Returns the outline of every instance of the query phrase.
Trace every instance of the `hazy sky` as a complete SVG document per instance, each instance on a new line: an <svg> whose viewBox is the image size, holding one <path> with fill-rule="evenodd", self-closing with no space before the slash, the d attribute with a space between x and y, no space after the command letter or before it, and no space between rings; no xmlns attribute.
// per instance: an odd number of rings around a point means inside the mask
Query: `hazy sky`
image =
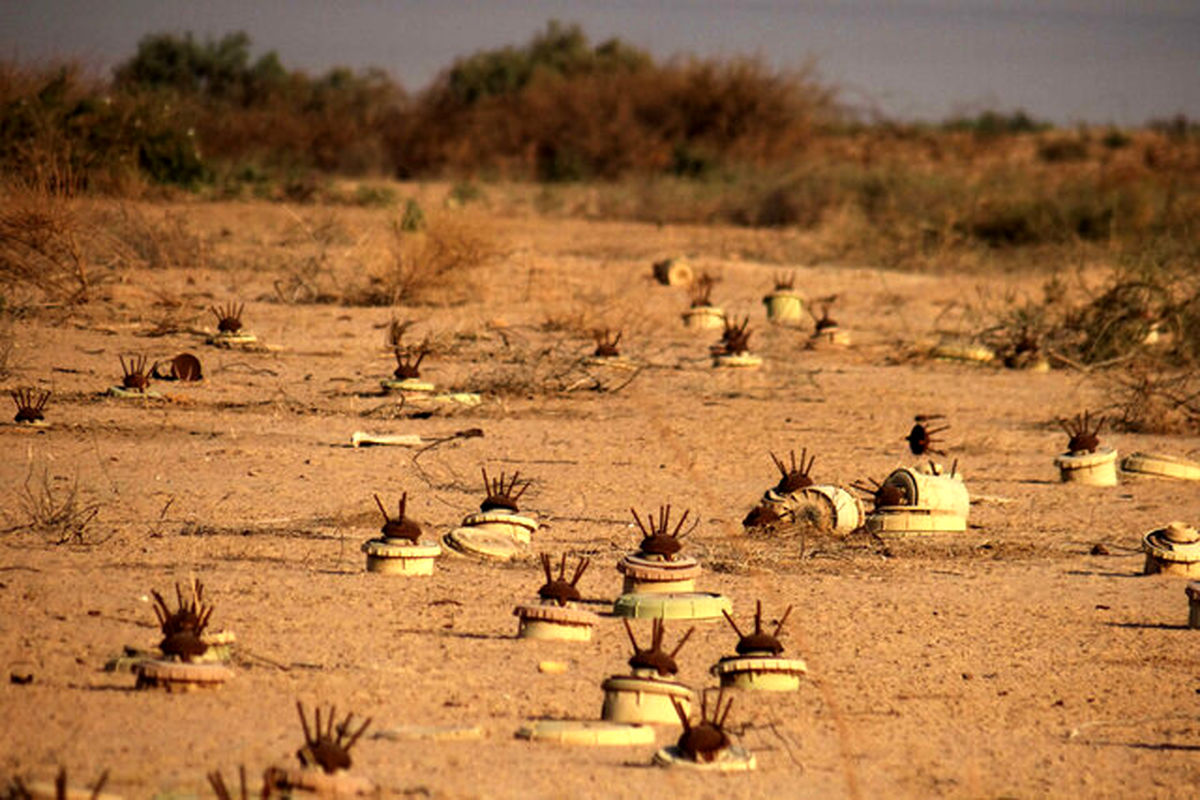
<svg viewBox="0 0 1200 800"><path fill-rule="evenodd" d="M138 40L149 32L193 32L201 37L243 30L252 36L255 53L275 49L287 66L319 72L336 65L385 68L411 91L422 88L456 57L482 48L523 43L550 18L580 23L594 42L617 35L662 57L687 53L706 55L759 55L777 67L797 67L811 59L824 79L841 88L844 101L905 118L939 119L953 113L1021 109L1057 122L1133 123L1180 113L1200 119L1200 0L707 0L545 0L478 2L463 0L57 0L0 0L0 57L27 61L70 56L105 70L134 52Z"/></svg>

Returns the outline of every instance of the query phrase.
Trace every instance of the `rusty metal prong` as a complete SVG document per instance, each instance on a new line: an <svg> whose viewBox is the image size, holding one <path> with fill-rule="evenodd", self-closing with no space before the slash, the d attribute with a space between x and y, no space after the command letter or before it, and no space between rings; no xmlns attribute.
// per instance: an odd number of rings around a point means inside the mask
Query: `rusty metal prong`
<svg viewBox="0 0 1200 800"><path fill-rule="evenodd" d="M792 610L793 606L789 605L780 619L777 623L775 629L773 636L778 637Z"/></svg>
<svg viewBox="0 0 1200 800"><path fill-rule="evenodd" d="M310 732L308 723L301 700L297 700L296 704L305 738L306 743L310 744L315 742Z"/></svg>
<svg viewBox="0 0 1200 800"><path fill-rule="evenodd" d="M627 618L622 618L622 622L629 638L635 654L639 651L639 647L631 626Z"/></svg>
<svg viewBox="0 0 1200 800"><path fill-rule="evenodd" d="M738 627L736 622L728 611L722 608L722 613L737 635L739 639L744 638L744 636Z"/></svg>
<svg viewBox="0 0 1200 800"><path fill-rule="evenodd" d="M671 535L673 537L678 538L680 531L685 523L690 513L690 509L685 509L685 511L679 520L674 530Z"/></svg>
<svg viewBox="0 0 1200 800"><path fill-rule="evenodd" d="M365 732L374 718L367 717L359 729L351 735L344 745L344 750L349 751L353 746ZM352 715L346 718L345 727L349 726Z"/></svg>
<svg viewBox="0 0 1200 800"><path fill-rule="evenodd" d="M630 510L633 515L636 522L644 537L648 537L652 535L647 530L645 526L634 508L630 506Z"/></svg>
<svg viewBox="0 0 1200 800"><path fill-rule="evenodd" d="M690 721L684 710L681 701L674 696L670 696L670 699L685 732L691 730Z"/></svg>
<svg viewBox="0 0 1200 800"><path fill-rule="evenodd" d="M377 494L373 494L374 499L386 522L391 521L391 519L382 502Z"/></svg>
<svg viewBox="0 0 1200 800"><path fill-rule="evenodd" d="M581 557L571 581L571 585L575 586L586 570L590 563L590 559L586 557Z"/></svg>
<svg viewBox="0 0 1200 800"><path fill-rule="evenodd" d="M693 626L686 632L669 655L672 659L676 655L688 640L696 628Z"/></svg>
<svg viewBox="0 0 1200 800"><path fill-rule="evenodd" d="M718 729L723 729L726 720L732 707L735 698L731 696L726 704L724 712L721 715L719 720L714 720ZM718 700L718 712L719 710L722 697L719 693Z"/></svg>

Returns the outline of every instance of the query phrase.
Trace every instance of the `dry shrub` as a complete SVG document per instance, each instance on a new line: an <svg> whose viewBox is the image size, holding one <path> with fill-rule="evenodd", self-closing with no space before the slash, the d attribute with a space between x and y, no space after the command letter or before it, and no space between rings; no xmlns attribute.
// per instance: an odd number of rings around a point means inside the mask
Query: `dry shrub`
<svg viewBox="0 0 1200 800"><path fill-rule="evenodd" d="M77 475L69 479L59 476L51 476L48 469L43 467L40 472L31 464L18 497L18 507L25 519L8 528L7 531L28 530L41 536L54 544L87 544L86 532L89 526L94 520L100 509L99 503L86 500L81 495ZM67 481L66 486L56 486L57 481Z"/></svg>
<svg viewBox="0 0 1200 800"><path fill-rule="evenodd" d="M1115 426L1124 431L1142 433L1200 435L1200 378L1191 370L1166 369L1147 364L1109 378L1109 393L1113 400L1111 407Z"/></svg>
<svg viewBox="0 0 1200 800"><path fill-rule="evenodd" d="M110 235L124 247L130 256L143 266L152 269L178 268L187 269L203 269L208 264L208 246L204 239L192 229L187 216L181 211L145 209L123 202L114 209L103 214L101 220Z"/></svg>
<svg viewBox="0 0 1200 800"><path fill-rule="evenodd" d="M395 226L389 263L379 272L370 276L368 285L348 292L346 301L354 305L443 305L463 302L477 295L476 279L479 270L501 256L502 252L497 234L491 224L473 215L446 212L429 216L424 230L409 232Z"/></svg>
<svg viewBox="0 0 1200 800"><path fill-rule="evenodd" d="M71 303L86 300L91 284L91 267L85 247L92 234L86 221L80 216L77 206L65 192L27 184L9 185L0 204L0 283L7 291L34 289L50 302Z"/></svg>

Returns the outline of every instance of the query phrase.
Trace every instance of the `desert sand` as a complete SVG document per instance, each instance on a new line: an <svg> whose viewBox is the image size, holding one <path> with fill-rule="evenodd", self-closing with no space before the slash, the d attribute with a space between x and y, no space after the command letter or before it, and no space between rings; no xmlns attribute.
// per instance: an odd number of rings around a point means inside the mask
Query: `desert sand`
<svg viewBox="0 0 1200 800"><path fill-rule="evenodd" d="M328 703L374 720L353 752L353 772L376 781L385 797L483 798L786 797L1194 797L1200 772L1200 664L1181 577L1142 576L1141 535L1173 520L1200 521L1197 484L1128 476L1115 489L1061 484L1052 460L1066 445L1055 419L1108 404L1102 382L1073 370L1032 373L913 356L942 330L971 326L969 302L1037 289L1051 265L1016 274L908 274L859 265L794 263L787 233L547 219L520 213L488 220L503 232L503 251L454 304L391 308L282 302L276 287L313 251L297 221L332 219L349 231L328 263L331 285L354 280L364 232L384 230L386 212L216 203L173 207L207 249L199 266L116 267L86 306L45 309L15 321L9 387L52 388L46 432L0 428L6 533L0 539L0 659L9 675L33 675L32 683L0 682L0 774L47 780L62 765L79 786L109 768L108 790L126 797L211 797L204 774L293 764L302 739L294 702ZM750 774L700 774L649 767L653 752L679 734L664 726L655 745L590 749L516 740L513 733L531 718L598 718L604 677L625 671L630 649L619 619L603 615L591 643L518 641L513 606L534 596L542 580L537 553L591 557L581 592L601 612L622 590L615 562L639 542L629 507L647 511L667 502L701 519L686 547L705 566L698 588L727 595L740 622L760 599L770 620L794 606L782 638L786 655L806 660L809 674L795 694L737 692L728 727L759 764ZM768 454L809 449L818 481L845 484L916 462L902 439L918 413L945 414L947 459L957 459L974 500L966 533L880 542L867 536L746 536L740 521L778 476ZM368 575L360 546L381 524L372 493L393 505L402 493L431 540L450 530L482 500L481 465L532 481L520 504L542 521L528 555L503 565L444 555L428 579ZM219 691L182 694L135 690L132 674L103 670L126 646L149 649L160 639L148 595L197 576L215 605L212 626L236 633L235 677ZM717 335L683 328L686 291L653 283L651 262L678 254L723 277L713 295L730 314L750 316L759 371L714 370L707 354ZM408 339L432 341L421 375L441 387L483 391L483 404L414 417L378 387L394 366L383 332L391 316L415 320ZM768 326L760 300L783 267L807 296L839 295L832 314L853 337L852 347L806 349L810 329ZM58 544L24 526L23 486L39 487L43 473L61 498L77 480L80 499L100 506L81 542ZM162 359L184 351L200 356L207 379L197 386L154 382L162 401L118 400L101 394L120 379L119 353ZM681 680L696 688L716 685L708 667L737 643L725 621L703 621L678 656ZM244 321L271 350L250 353L205 346L209 304L245 301ZM622 353L643 367L631 378L581 366L599 326L623 330ZM354 430L442 437L471 427L484 433L425 449L349 447ZM1121 453L1146 450L1197 458L1200 438L1101 433ZM439 741L402 735L420 725L479 727L478 739ZM544 660L566 661L564 674L539 673ZM672 643L690 624L667 623Z"/></svg>

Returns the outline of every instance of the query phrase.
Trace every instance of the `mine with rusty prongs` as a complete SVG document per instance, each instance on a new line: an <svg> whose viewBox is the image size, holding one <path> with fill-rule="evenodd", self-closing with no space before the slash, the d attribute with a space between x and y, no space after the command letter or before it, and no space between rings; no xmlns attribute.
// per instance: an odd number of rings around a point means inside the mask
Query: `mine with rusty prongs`
<svg viewBox="0 0 1200 800"><path fill-rule="evenodd" d="M781 476L780 480L774 488L775 492L779 494L790 494L815 484L809 474L815 462L815 454L808 459L807 449L804 448L798 465L793 451L789 451L790 463L790 468L772 452L769 453Z"/></svg>
<svg viewBox="0 0 1200 800"><path fill-rule="evenodd" d="M833 304L837 300L837 295L832 295L827 298L823 298L818 301L821 309L821 314L819 317L814 314L810 307L809 312L813 319L815 328L814 334L818 335L825 332L839 327L837 322L830 317L830 310Z"/></svg>
<svg viewBox="0 0 1200 800"><path fill-rule="evenodd" d="M176 356L168 362L167 370L163 373L159 369L159 365L156 361L151 370L151 376L156 379L165 380L177 380L183 382L195 382L203 379L201 363L197 357L190 353L183 353Z"/></svg>
<svg viewBox="0 0 1200 800"><path fill-rule="evenodd" d="M690 721L688 712L678 700L671 698L684 730L676 743L677 748L686 758L699 763L708 763L717 759L731 744L724 727L733 702L732 696L722 709L725 691L721 687L710 718L707 700L709 689L700 691L700 722L693 727Z"/></svg>
<svg viewBox="0 0 1200 800"><path fill-rule="evenodd" d="M486 496L480 507L482 512L497 510L507 511L516 514L520 512L517 502L531 484L528 480L517 490L519 471L514 473L506 486L503 470L498 479L490 479L485 468L481 468Z"/></svg>
<svg viewBox="0 0 1200 800"><path fill-rule="evenodd" d="M14 418L14 422L21 423L32 423L44 421L44 408L51 394L50 390L40 390L30 387L11 390L10 394L16 404L17 412Z"/></svg>
<svg viewBox="0 0 1200 800"><path fill-rule="evenodd" d="M749 339L752 332L748 329L749 317L745 316L739 324L727 317L724 321L724 329L720 342L712 348L714 355L735 355L749 352Z"/></svg>
<svg viewBox="0 0 1200 800"><path fill-rule="evenodd" d="M582 596L576 586L590 563L590 559L581 557L570 581L565 580L565 575L567 556L564 552L560 561L557 579L553 578L551 557L544 552L541 556L541 562L546 578L546 583L538 589L538 595L543 601L556 603L561 607L565 607L568 602L581 600Z"/></svg>
<svg viewBox="0 0 1200 800"><path fill-rule="evenodd" d="M615 358L620 356L618 346L622 336L622 331L613 332L607 329L600 331L595 331L593 335L596 346L592 356L599 358Z"/></svg>
<svg viewBox="0 0 1200 800"><path fill-rule="evenodd" d="M914 425L905 438L908 443L911 452L915 455L923 455L927 453L932 453L940 455L945 455L944 451L938 449L933 445L938 444L934 437L938 434L948 430L950 426L948 424L935 428L931 425L925 424L934 420L943 419L943 415L936 414L932 415L918 415L914 417Z"/></svg>
<svg viewBox="0 0 1200 800"><path fill-rule="evenodd" d="M244 308L244 303L238 304L231 302L224 307L213 305L209 309L217 321L218 332L228 334L235 334L242 330L243 325L241 318Z"/></svg>
<svg viewBox="0 0 1200 800"><path fill-rule="evenodd" d="M203 602L203 584L193 578L190 588L190 594L186 597L180 584L176 584L177 609L171 610L161 594L156 589L151 592L155 602L154 610L164 637L159 647L164 656L186 662L193 662L205 653L208 648L202 637L213 611L213 606Z"/></svg>
<svg viewBox="0 0 1200 800"><path fill-rule="evenodd" d="M420 378L419 367L423 360L431 351L425 343L416 347L406 347L396 346L393 351L398 366L394 372L394 377L398 380L416 379Z"/></svg>
<svg viewBox="0 0 1200 800"><path fill-rule="evenodd" d="M774 285L774 291L778 292L783 291L794 291L796 279L796 273L793 271L788 273L782 272L776 272L773 279Z"/></svg>
<svg viewBox="0 0 1200 800"><path fill-rule="evenodd" d="M718 280L710 273L704 272L694 281L689 290L691 308L697 308L708 307L712 305L711 296L712 290Z"/></svg>
<svg viewBox="0 0 1200 800"><path fill-rule="evenodd" d="M685 510L672 531L668 531L671 512L671 505L660 506L657 522L652 514L648 514L645 525L632 506L630 510L643 537L639 548L641 554L659 557L670 562L683 548L682 540L690 531L680 533L691 511Z"/></svg>
<svg viewBox="0 0 1200 800"><path fill-rule="evenodd" d="M328 710L324 728L320 706L314 709L313 727L310 731L303 704L297 700L297 705L306 743L296 754L304 768L319 768L329 775L348 769L351 765L350 750L366 731L372 720L368 717L356 731L350 732L354 714L349 712L343 721L336 723L336 708L331 706Z"/></svg>
<svg viewBox="0 0 1200 800"><path fill-rule="evenodd" d="M126 363L124 356L119 356L123 372L122 387L127 390L145 392L150 384L150 376L147 370L147 358L143 355L138 356L130 356L130 361Z"/></svg>
<svg viewBox="0 0 1200 800"><path fill-rule="evenodd" d="M863 481L857 481L850 485L855 489L872 498L875 509L912 505L912 499L902 487L890 484L882 484L873 478L868 478L870 484Z"/></svg>
<svg viewBox="0 0 1200 800"><path fill-rule="evenodd" d="M0 797L10 800L32 800L46 796L37 784L27 785L19 776L13 778ZM83 793L68 786L66 768L61 766L54 780L53 789L55 800L66 800L80 797ZM91 800L98 800L102 795L102 791L107 782L109 775L109 770L105 768L93 786L87 789L87 797Z"/></svg>
<svg viewBox="0 0 1200 800"><path fill-rule="evenodd" d="M377 494L372 495L384 518L384 523L380 530L385 540L407 540L414 544L418 543L422 534L422 530L419 524L405 516L407 499L407 492L404 492L398 503L398 515L394 518L390 517L382 502Z"/></svg>
<svg viewBox="0 0 1200 800"><path fill-rule="evenodd" d="M670 677L679 673L675 657L696 629L690 627L673 649L668 653L663 648L665 625L662 619L654 619L652 625L652 640L649 648L645 649L640 648L627 618L622 620L634 651L627 664L636 672L643 671L652 672L661 677Z"/></svg>
<svg viewBox="0 0 1200 800"><path fill-rule="evenodd" d="M769 634L765 633L762 628L762 604L760 599L756 604L753 633L747 635L742 633L732 616L727 611L723 611L724 616L739 638L735 651L741 656L768 654L775 656L780 655L784 649L778 638L793 607L789 605L776 625L773 633Z"/></svg>
<svg viewBox="0 0 1200 800"><path fill-rule="evenodd" d="M1105 417L1101 416L1092 422L1089 411L1085 411L1081 414L1077 414L1072 420L1058 419L1058 423L1070 438L1067 451L1073 454L1080 453L1093 453L1100 447L1100 441L1098 435L1105 421Z"/></svg>

